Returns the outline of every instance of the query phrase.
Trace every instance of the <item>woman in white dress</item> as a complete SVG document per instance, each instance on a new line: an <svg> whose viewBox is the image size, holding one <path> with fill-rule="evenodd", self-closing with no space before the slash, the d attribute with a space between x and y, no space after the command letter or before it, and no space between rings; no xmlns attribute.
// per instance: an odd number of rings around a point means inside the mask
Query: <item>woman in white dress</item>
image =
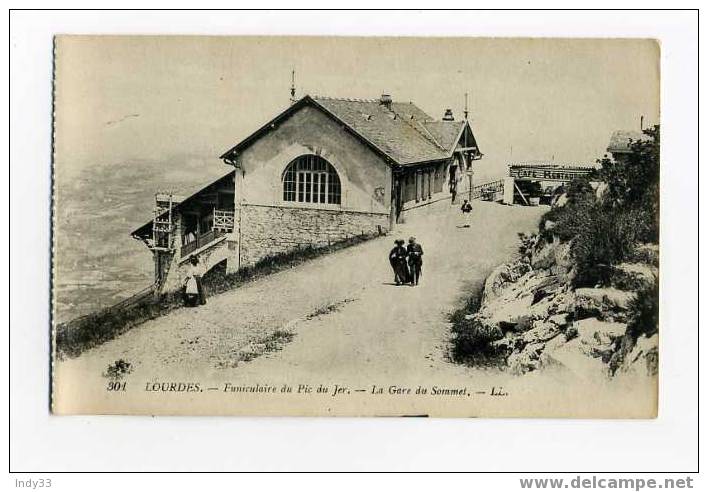
<svg viewBox="0 0 708 492"><path fill-rule="evenodd" d="M193 307L197 305L202 305L206 303L206 296L202 285L201 278L203 271L198 259L196 256L192 255L190 258L186 276L184 280L184 286L185 304Z"/></svg>

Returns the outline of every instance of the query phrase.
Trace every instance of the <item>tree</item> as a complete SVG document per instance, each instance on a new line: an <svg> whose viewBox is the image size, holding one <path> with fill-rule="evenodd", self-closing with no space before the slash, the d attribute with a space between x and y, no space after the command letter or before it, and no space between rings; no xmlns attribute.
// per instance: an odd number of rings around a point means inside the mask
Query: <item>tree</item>
<svg viewBox="0 0 708 492"><path fill-rule="evenodd" d="M605 206L611 210L628 209L637 209L643 211L643 219L649 222L646 236L640 239L650 242L657 242L659 235L660 144L660 126L656 125L652 128L643 131L649 138L632 142L630 147L632 152L628 154L626 159L617 161L606 157L598 161L602 166L599 178L608 185L604 201Z"/></svg>

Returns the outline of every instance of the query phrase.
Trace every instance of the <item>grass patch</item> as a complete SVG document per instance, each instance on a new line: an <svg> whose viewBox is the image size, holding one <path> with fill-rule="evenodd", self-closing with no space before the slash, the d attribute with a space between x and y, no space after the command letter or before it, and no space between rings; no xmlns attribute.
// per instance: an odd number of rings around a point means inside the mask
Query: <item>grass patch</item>
<svg viewBox="0 0 708 492"><path fill-rule="evenodd" d="M106 378L114 380L119 380L128 374L132 373L132 364L122 359L120 359L109 365L106 370L102 375Z"/></svg>
<svg viewBox="0 0 708 492"><path fill-rule="evenodd" d="M491 343L503 337L500 329L491 329L479 322L474 315L480 310L483 293L483 285L480 285L466 301L464 306L450 314L448 319L452 324L449 356L452 361L478 367L499 367L504 364L505 354Z"/></svg>
<svg viewBox="0 0 708 492"><path fill-rule="evenodd" d="M263 343L267 352L277 351L282 350L283 346L288 343L292 341L295 335L290 332L282 330L277 330L271 334L263 339L262 339L261 343Z"/></svg>
<svg viewBox="0 0 708 492"><path fill-rule="evenodd" d="M240 363L249 362L267 353L279 351L283 349L285 345L293 340L295 335L291 332L283 330L276 330L270 334L255 340L240 349L228 360L222 361L217 364L217 367L221 369L233 368L237 367Z"/></svg>
<svg viewBox="0 0 708 492"><path fill-rule="evenodd" d="M145 322L165 315L172 311L183 307L182 297L180 292L166 294L157 299L153 295L149 295L128 307L107 308L77 319L57 325L55 338L56 354L60 359L77 357L85 351L116 338L132 328ZM242 285L273 273L295 267L309 260L359 244L378 236L378 234L362 234L322 247L307 246L287 253L265 257L253 266L243 268L234 273L227 274L224 268L215 268L204 276L204 286L209 296L235 289Z"/></svg>
<svg viewBox="0 0 708 492"><path fill-rule="evenodd" d="M348 298L341 301L334 303L322 306L318 308L314 311L306 316L305 319L310 320L318 317L336 312L344 305L355 300L355 299Z"/></svg>

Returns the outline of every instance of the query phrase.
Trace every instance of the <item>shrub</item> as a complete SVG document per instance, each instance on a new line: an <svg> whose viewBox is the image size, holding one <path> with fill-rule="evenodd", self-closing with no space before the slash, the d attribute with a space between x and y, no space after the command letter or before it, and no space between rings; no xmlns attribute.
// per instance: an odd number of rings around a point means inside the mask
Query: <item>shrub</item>
<svg viewBox="0 0 708 492"><path fill-rule="evenodd" d="M650 227L646 219L647 212L639 209L630 209L625 211L613 210L608 210L600 204L595 204L588 208L577 225L577 233L571 248L571 253L577 265L577 274L574 280L575 286L592 286L598 284L609 284L614 266L623 261L633 253L637 243L642 241L646 236Z"/></svg>
<svg viewBox="0 0 708 492"><path fill-rule="evenodd" d="M468 298L464 306L450 314L449 320L452 324L451 330L452 334L450 355L452 360L459 363L466 363L478 366L500 366L504 363L506 354L497 349L492 343L504 336L498 328L493 329L479 322L475 315L481 307L481 301L484 289L479 285L473 295Z"/></svg>
<svg viewBox="0 0 708 492"><path fill-rule="evenodd" d="M122 359L120 359L109 365L106 370L103 374L103 377L116 380L122 379L126 375L132 373L132 364Z"/></svg>
<svg viewBox="0 0 708 492"><path fill-rule="evenodd" d="M595 193L588 179L584 177L574 179L568 184L567 191L567 197L568 203L572 205L587 202L592 202L594 199Z"/></svg>
<svg viewBox="0 0 708 492"><path fill-rule="evenodd" d="M659 235L659 126L644 132L652 138L632 143L632 151L625 160L615 161L606 157L599 161L603 166L598 175L607 185L607 190L601 201L597 199L587 179L577 179L568 184L567 191L568 200L565 206L552 209L542 217L539 229L544 238L548 239L552 231L545 231L546 220L554 223L552 233L564 241L572 240L571 253L577 265L577 274L574 280L575 287L609 283L614 265L631 258L638 243L658 243Z"/></svg>
<svg viewBox="0 0 708 492"><path fill-rule="evenodd" d="M464 319L453 325L452 332L453 333L451 354L454 361L468 363L477 366L499 366L504 362L506 353L503 353L491 343L504 337L500 329L496 327L491 327L480 322L476 317L473 316L468 319Z"/></svg>
<svg viewBox="0 0 708 492"><path fill-rule="evenodd" d="M659 331L659 283L656 277L654 281L640 289L634 298L629 302L629 317L630 321L627 328L627 333L632 335L635 339L642 335L650 337Z"/></svg>
<svg viewBox="0 0 708 492"><path fill-rule="evenodd" d="M545 239L550 240L550 231L545 230L546 221L550 221L554 223L554 227L552 233L558 236L562 241L567 241L577 236L588 219L588 215L594 203L595 194L588 180L584 178L576 178L567 185L567 203L563 206L553 208L542 216L539 226L539 230Z"/></svg>
<svg viewBox="0 0 708 492"><path fill-rule="evenodd" d="M633 142L631 146L632 152L628 154L625 159L618 161L613 160L606 157L598 161L602 166L600 173L601 180L608 184L604 200L610 209L641 209L647 211L648 227L644 241L658 242L659 236L659 200L660 178L660 127L657 125L643 132L650 138Z"/></svg>

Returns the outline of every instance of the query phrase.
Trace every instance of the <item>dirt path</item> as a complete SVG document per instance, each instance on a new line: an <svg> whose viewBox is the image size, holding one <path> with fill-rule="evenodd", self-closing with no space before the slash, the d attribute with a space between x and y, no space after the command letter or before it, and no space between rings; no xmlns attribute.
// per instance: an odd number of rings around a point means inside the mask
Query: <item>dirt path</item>
<svg viewBox="0 0 708 492"><path fill-rule="evenodd" d="M257 381L277 375L290 381L317 381L326 373L327 380L352 383L376 380L414 381L439 376L462 375L467 369L445 360L450 329L445 317L495 266L513 257L518 244L517 233L534 230L544 209L476 202L470 229L459 227L461 219L458 209L445 201L431 205L411 214L409 220L394 234L320 258L209 299L207 305L193 309L182 309L146 323L76 359L61 362L57 367L57 380L67 371L99 378L110 363L121 358L132 363L132 380L175 380L180 377L226 380ZM422 281L418 287L395 286L387 255L395 237L406 238L415 234L425 251ZM280 344L272 336L278 329L295 333L292 341ZM250 361L249 353L264 352Z"/></svg>
<svg viewBox="0 0 708 492"><path fill-rule="evenodd" d="M517 207L513 208L489 203L477 203L471 228L459 228L460 219L457 209L444 202L409 221L394 235L405 239L414 234L425 250L422 282L416 287L393 285L393 275L387 261L387 252L392 246L392 237L376 241L366 247L345 252L319 273L324 276L337 276L336 267L340 262L347 278L341 279L348 297L356 300L343 305L336 311L296 325L297 337L280 353L255 360L243 368L243 376L249 379L263 375L276 373L297 375L296 380L321 373L325 367L329 379L351 382L353 373L357 379L372 381L377 379L418 380L437 372L458 372L462 369L446 360L449 326L446 322L446 314L454 310L474 287L484 280L491 269L513 256L518 245L517 233L534 229L540 216L540 209Z"/></svg>

